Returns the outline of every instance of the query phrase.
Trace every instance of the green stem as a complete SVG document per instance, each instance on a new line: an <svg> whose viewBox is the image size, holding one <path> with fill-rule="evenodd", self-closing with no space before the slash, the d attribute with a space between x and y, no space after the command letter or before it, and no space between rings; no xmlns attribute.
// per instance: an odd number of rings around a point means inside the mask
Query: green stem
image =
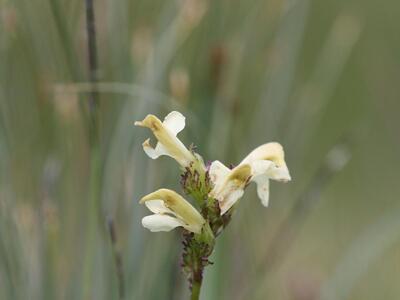
<svg viewBox="0 0 400 300"><path fill-rule="evenodd" d="M198 280L193 282L192 286L191 299L192 300L199 300L201 287L202 283L202 280L200 279Z"/></svg>

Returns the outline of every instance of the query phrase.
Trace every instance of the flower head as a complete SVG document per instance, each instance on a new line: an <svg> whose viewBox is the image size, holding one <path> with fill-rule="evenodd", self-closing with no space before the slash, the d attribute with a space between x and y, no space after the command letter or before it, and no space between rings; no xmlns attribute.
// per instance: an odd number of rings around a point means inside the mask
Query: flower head
<svg viewBox="0 0 400 300"><path fill-rule="evenodd" d="M158 142L154 149L150 144L150 139L147 139L143 144L143 148L145 152L150 158L155 159L162 155L166 155L175 159L181 166L185 167L189 166L190 162L195 160L194 156L177 137L177 134L185 128L185 117L180 113L176 111L173 111L165 117L163 123L155 116L151 114L147 115L144 120L135 122L135 125L145 127L151 129Z"/></svg>
<svg viewBox="0 0 400 300"><path fill-rule="evenodd" d="M153 232L164 231L169 231L179 226L183 227L187 230L196 233L200 233L201 229L205 222L204 218L201 215L194 207L181 196L172 190L166 189L160 189L150 194L149 194L141 199L139 203L144 203L150 211L154 213L153 215L147 216L142 219L142 225Z"/></svg>
<svg viewBox="0 0 400 300"><path fill-rule="evenodd" d="M282 146L278 143L267 143L253 150L238 166L231 170L218 161L214 161L210 167L210 177L214 185L214 189L210 192L210 196L216 198L219 202L222 215L233 206L243 195L244 189L249 181L254 181L257 185L257 193L263 205L268 207L269 195L269 179L286 182L291 180L290 174L284 159L284 152Z"/></svg>

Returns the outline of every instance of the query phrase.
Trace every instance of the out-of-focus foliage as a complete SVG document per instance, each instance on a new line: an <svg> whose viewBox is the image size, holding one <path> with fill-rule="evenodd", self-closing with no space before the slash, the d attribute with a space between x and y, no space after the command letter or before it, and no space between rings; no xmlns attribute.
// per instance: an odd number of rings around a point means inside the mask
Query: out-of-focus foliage
<svg viewBox="0 0 400 300"><path fill-rule="evenodd" d="M137 202L141 196L159 187L178 188L179 171L174 161L163 158L153 162L147 159L140 146L147 134L131 125L150 112L162 116L174 108L187 115L187 128L181 139L188 145L193 142L208 160L215 159L235 164L257 145L276 139L284 145L293 181L285 185L272 183L270 208L263 209L254 192L241 200L231 225L220 239L214 256L215 264L207 269L202 299L398 299L400 295L398 280L400 269L400 188L397 170L400 164L399 115L400 41L398 37L400 6L399 1L349 0L310 1L306 0L191 0L177 1L145 0L95 1L99 59L99 104L100 161L93 173L93 150L89 142L87 106L89 88L88 80L84 0L1 0L0 9L0 299L118 299L118 284L114 253L121 252L126 299L186 299L188 294L185 280L179 270L181 245L178 231L165 234L151 234L139 225L145 211ZM349 163L321 184L321 167L332 148L340 155L351 156ZM109 237L107 223L114 222L117 241L114 248ZM97 196L90 202L94 189Z"/></svg>

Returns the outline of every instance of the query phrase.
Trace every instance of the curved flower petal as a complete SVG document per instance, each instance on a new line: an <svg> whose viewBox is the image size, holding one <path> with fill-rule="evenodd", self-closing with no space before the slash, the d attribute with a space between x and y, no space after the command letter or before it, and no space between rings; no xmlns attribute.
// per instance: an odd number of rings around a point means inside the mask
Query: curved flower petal
<svg viewBox="0 0 400 300"><path fill-rule="evenodd" d="M277 166L271 169L269 173L271 179L278 181L285 182L287 182L291 180L291 175L290 177L289 171L286 165L286 164L283 165L279 167Z"/></svg>
<svg viewBox="0 0 400 300"><path fill-rule="evenodd" d="M152 212L156 214L174 214L173 211L166 207L163 200L150 200L145 202L146 207Z"/></svg>
<svg viewBox="0 0 400 300"><path fill-rule="evenodd" d="M158 143L154 149L150 144L149 139L144 142L143 145L144 150L149 157L155 159L162 155L167 155L175 159L178 163L184 167L188 166L190 162L195 160L194 156L176 136L185 126L185 117L178 112L172 111L165 119L163 123L155 115L147 115L144 120L135 122L135 125L150 128L158 141Z"/></svg>
<svg viewBox="0 0 400 300"><path fill-rule="evenodd" d="M210 165L209 174L211 182L213 182L214 186L214 190L220 190L231 172L231 170L222 163L219 161L215 161Z"/></svg>
<svg viewBox="0 0 400 300"><path fill-rule="evenodd" d="M219 204L221 212L220 211L220 215L222 215L226 213L243 195L244 193L244 188L235 188L237 189L233 189L227 193L226 192L226 197L223 197Z"/></svg>
<svg viewBox="0 0 400 300"><path fill-rule="evenodd" d="M189 230L196 233L200 232L203 225L204 225L205 221L201 214L188 202L181 196L175 192L171 190L167 189L161 189L149 194L141 199L140 203L146 203L150 202L150 207L147 205L151 211L162 214L163 213L170 213L176 216L179 220L183 221L184 227ZM160 202L157 201L162 201L162 205Z"/></svg>
<svg viewBox="0 0 400 300"><path fill-rule="evenodd" d="M176 218L167 215L155 214L153 215L147 216L142 219L142 225L146 228L153 232L168 231L170 231L175 228L181 226L185 226L184 222Z"/></svg>
<svg viewBox="0 0 400 300"><path fill-rule="evenodd" d="M150 144L150 139L147 139L142 145L145 152L150 158L155 159L163 155L171 156L169 153L162 144L158 143L157 144L155 148L153 148Z"/></svg>
<svg viewBox="0 0 400 300"><path fill-rule="evenodd" d="M266 160L257 160L259 161L254 161L251 163L252 171L252 175L253 177L261 175L266 175L271 179L278 181L286 182L291 180L291 177L288 169L285 162L282 163L281 166L276 165L274 162Z"/></svg>
<svg viewBox="0 0 400 300"><path fill-rule="evenodd" d="M270 195L269 188L269 177L266 175L259 175L261 176L257 176L252 179L257 185L257 192L258 196L260 199L263 206L267 207L269 203L269 193Z"/></svg>
<svg viewBox="0 0 400 300"><path fill-rule="evenodd" d="M181 113L176 111L173 111L167 115L164 119L163 123L165 127L169 129L175 136L184 129L185 125L185 118Z"/></svg>
<svg viewBox="0 0 400 300"><path fill-rule="evenodd" d="M252 176L254 177L265 174L269 174L270 173L273 168L274 170L275 165L276 164L271 161L267 160L255 160L257 161L252 161L250 165L251 165L252 171Z"/></svg>
<svg viewBox="0 0 400 300"><path fill-rule="evenodd" d="M279 166L284 163L284 153L282 145L276 142L271 142L262 145L253 150L240 164L251 163L255 161L264 160L272 161L273 162L277 165Z"/></svg>

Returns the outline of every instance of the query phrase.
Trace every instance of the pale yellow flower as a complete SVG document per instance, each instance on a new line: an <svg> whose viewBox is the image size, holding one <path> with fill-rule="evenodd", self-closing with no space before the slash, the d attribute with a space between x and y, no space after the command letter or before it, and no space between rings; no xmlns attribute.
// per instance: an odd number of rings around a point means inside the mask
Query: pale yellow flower
<svg viewBox="0 0 400 300"><path fill-rule="evenodd" d="M249 181L257 183L257 193L263 205L268 207L269 195L269 179L286 182L291 180L290 174L284 159L284 152L282 146L278 143L273 142L262 145L252 151L238 166L231 170L218 161L214 161L211 165L209 170L210 178L214 185L213 189L210 193L210 196L216 198L219 202L222 215L233 206L243 195L244 189ZM237 176L238 172L242 175L239 181Z"/></svg>
<svg viewBox="0 0 400 300"><path fill-rule="evenodd" d="M187 230L196 233L200 233L205 221L199 212L187 201L181 196L172 190L166 189L160 189L150 194L149 194L141 199L139 203L144 203L150 211L154 213L153 215L147 216L142 219L142 225L146 228L153 232L164 231L169 231L177 227L183 227Z"/></svg>
<svg viewBox="0 0 400 300"><path fill-rule="evenodd" d="M176 111L173 111L166 116L163 122L162 122L155 116L151 114L147 115L143 121L136 121L134 125L145 127L151 129L158 142L154 149L150 144L150 139L147 139L143 144L143 148L145 152L150 158L155 159L162 155L166 155L175 159L181 166L185 167L189 166L191 162L195 160L194 156L177 137L177 134L185 128L185 117L180 113Z"/></svg>

